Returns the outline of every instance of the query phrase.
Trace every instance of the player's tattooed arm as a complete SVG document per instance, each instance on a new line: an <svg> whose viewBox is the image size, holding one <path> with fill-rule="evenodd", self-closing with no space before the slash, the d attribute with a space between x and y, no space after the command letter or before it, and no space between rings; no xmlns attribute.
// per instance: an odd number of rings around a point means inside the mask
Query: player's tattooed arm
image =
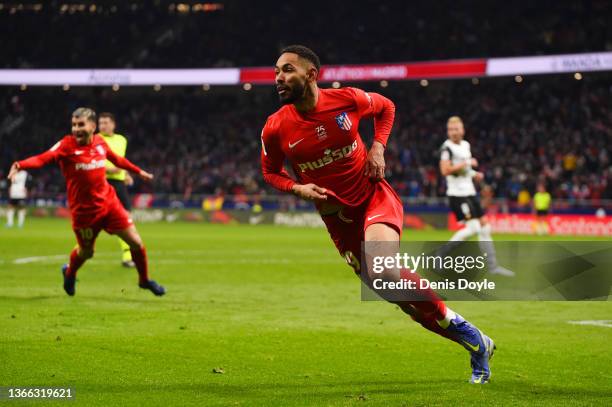
<svg viewBox="0 0 612 407"><path fill-rule="evenodd" d="M327 200L327 189L320 187L315 184L311 183L307 184L297 184L297 183L292 186L291 191L296 195L303 199L312 201Z"/></svg>
<svg viewBox="0 0 612 407"><path fill-rule="evenodd" d="M366 161L364 175L378 181L384 179L385 175L385 165L384 152L385 148L383 144L378 141L374 141L372 146L368 154Z"/></svg>

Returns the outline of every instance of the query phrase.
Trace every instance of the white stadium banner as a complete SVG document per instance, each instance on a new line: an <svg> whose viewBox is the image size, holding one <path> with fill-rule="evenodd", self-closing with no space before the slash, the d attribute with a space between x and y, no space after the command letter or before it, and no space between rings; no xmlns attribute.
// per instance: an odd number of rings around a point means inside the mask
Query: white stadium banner
<svg viewBox="0 0 612 407"><path fill-rule="evenodd" d="M607 71L612 70L612 52L601 52L599 53L592 53L572 54L526 57L494 58L488 58L486 76L499 76L541 74L568 73L595 71Z"/></svg>
<svg viewBox="0 0 612 407"><path fill-rule="evenodd" d="M240 79L240 68L223 68L221 69L0 69L0 85L19 85L23 84L37 86L69 85L74 86L111 86L116 84L124 86L171 85L227 85L238 84Z"/></svg>
<svg viewBox="0 0 612 407"><path fill-rule="evenodd" d="M110 86L114 85L127 86L182 85L233 85L252 81L256 83L263 78L265 83L273 83L273 69L268 73L260 68L177 69L93 69L0 69L0 85L57 86ZM388 79L403 80L411 79L410 69L420 69L417 77L426 77L429 73L425 69L432 69L429 65L434 64L437 68L432 70L439 76L438 67L447 64L453 69L444 73L444 78L459 78L467 76L462 67L467 63L471 70L470 75L483 76L486 63L486 76L501 76L566 73L597 71L612 71L612 52L589 53L542 56L497 58L476 61L482 66L472 67L469 60L463 61L440 61L412 63L408 69L406 63L397 64L338 67L331 66L322 68L322 79L327 76L349 81Z"/></svg>

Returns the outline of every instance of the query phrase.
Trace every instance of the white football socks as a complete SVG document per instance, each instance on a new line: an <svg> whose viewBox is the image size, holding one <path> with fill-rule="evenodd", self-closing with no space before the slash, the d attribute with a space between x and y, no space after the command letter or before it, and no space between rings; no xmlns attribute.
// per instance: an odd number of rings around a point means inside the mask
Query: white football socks
<svg viewBox="0 0 612 407"><path fill-rule="evenodd" d="M479 234L481 229L480 222L478 219L471 219L465 222L465 226L459 230L451 237L450 241L464 241L477 234Z"/></svg>
<svg viewBox="0 0 612 407"><path fill-rule="evenodd" d="M441 327L445 329L449 326L452 320L456 317L456 313L449 308L447 306L446 311L445 319L439 320L437 322L440 326Z"/></svg>
<svg viewBox="0 0 612 407"><path fill-rule="evenodd" d="M12 227L14 223L14 217L15 211L13 208L9 208L7 211L7 227Z"/></svg>
<svg viewBox="0 0 612 407"><path fill-rule="evenodd" d="M482 251L487 254L487 265L489 270L493 270L497 268L498 264L497 265L496 253L491 233L491 225L487 223L487 224L483 226L478 234L479 242L479 246Z"/></svg>
<svg viewBox="0 0 612 407"><path fill-rule="evenodd" d="M26 211L26 210L27 209L23 208L18 211L18 227L23 227L25 219Z"/></svg>

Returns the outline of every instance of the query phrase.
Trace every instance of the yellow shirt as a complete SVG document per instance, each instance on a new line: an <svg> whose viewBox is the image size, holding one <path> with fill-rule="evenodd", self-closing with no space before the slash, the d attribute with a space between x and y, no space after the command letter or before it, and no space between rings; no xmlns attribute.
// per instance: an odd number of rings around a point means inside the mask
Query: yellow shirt
<svg viewBox="0 0 612 407"><path fill-rule="evenodd" d="M125 157L126 152L127 148L127 139L123 135L119 134L106 135L101 133L103 138L113 152L121 157ZM124 181L126 177L126 170L121 170L116 173L106 173L106 178L114 180ZM107 159L105 165L107 170L116 167Z"/></svg>
<svg viewBox="0 0 612 407"><path fill-rule="evenodd" d="M551 202L551 195L547 192L537 192L534 196L534 206L536 210L548 210L550 206Z"/></svg>
<svg viewBox="0 0 612 407"><path fill-rule="evenodd" d="M520 206L524 206L528 205L531 200L531 197L528 191L523 189L519 192L517 202Z"/></svg>
<svg viewBox="0 0 612 407"><path fill-rule="evenodd" d="M577 163L577 158L573 153L569 153L564 156L563 161L563 168L567 171L572 171L576 169Z"/></svg>

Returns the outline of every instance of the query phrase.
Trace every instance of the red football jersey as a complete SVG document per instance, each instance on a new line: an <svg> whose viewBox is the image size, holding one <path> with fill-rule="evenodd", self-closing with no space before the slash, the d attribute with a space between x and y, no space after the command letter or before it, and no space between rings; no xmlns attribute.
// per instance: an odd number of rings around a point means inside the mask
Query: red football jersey
<svg viewBox="0 0 612 407"><path fill-rule="evenodd" d="M45 153L18 162L20 168L27 169L39 168L52 162L57 162L66 180L69 206L73 215L93 215L104 211L117 198L114 190L106 180L105 159L109 160L118 167L138 174L142 170L128 160L113 153L101 136L95 134L90 144L81 146L77 142L75 137L71 135L66 136Z"/></svg>
<svg viewBox="0 0 612 407"><path fill-rule="evenodd" d="M314 109L304 114L297 111L293 104L285 105L269 117L262 131L262 152L261 157L264 180L279 190L290 191L295 182L284 168L284 159L288 160L301 184L313 183L328 190L328 194L344 205L357 206L370 196L374 190L374 182L364 175L367 154L367 150L358 131L359 121L363 118L375 117L375 139L385 145L392 126L395 108L390 100L378 94L365 92L355 88L343 88L341 89L320 89L317 103Z"/></svg>

